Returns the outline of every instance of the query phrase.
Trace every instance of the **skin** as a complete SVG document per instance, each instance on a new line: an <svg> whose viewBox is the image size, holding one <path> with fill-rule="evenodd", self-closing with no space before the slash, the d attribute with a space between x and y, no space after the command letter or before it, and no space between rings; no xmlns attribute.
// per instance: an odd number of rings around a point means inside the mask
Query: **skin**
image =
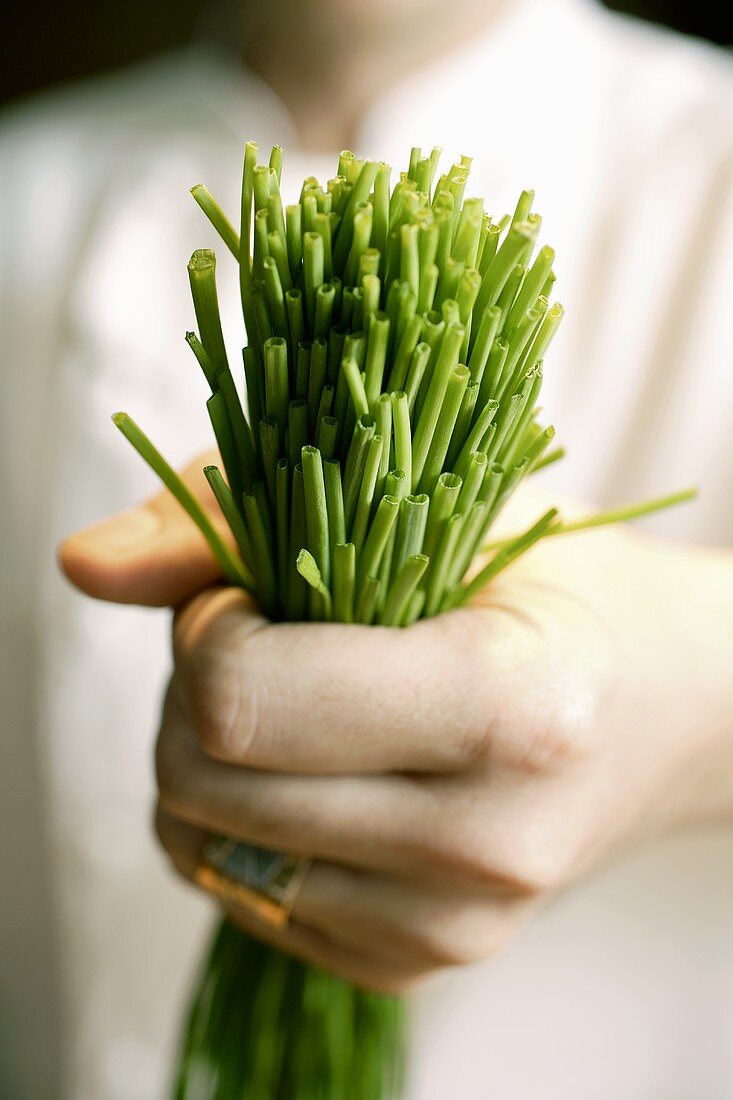
<svg viewBox="0 0 733 1100"><path fill-rule="evenodd" d="M455 0L449 5L440 0L371 0L367 3L339 0L251 0L241 8L238 36L242 61L274 90L287 108L304 150L318 152L353 146L360 117L379 93L399 78L481 34L495 19L505 0ZM330 59L327 66L317 63L324 55Z"/></svg>
<svg viewBox="0 0 733 1100"><path fill-rule="evenodd" d="M174 607L174 663L157 745L158 836L176 871L192 879L205 829L313 858L287 929L276 932L243 910L230 910L231 917L257 937L370 988L400 992L437 969L483 959L502 947L546 900L622 847L683 827L729 822L733 817L733 563L731 554L660 543L622 527L548 539L501 576L470 606L402 630L332 624L272 624L262 618L244 593L221 586L201 537L166 492L148 504L71 537L59 551L65 573L82 590L101 599ZM544 503L525 493L509 525L537 515ZM208 501L198 462L185 476Z"/></svg>

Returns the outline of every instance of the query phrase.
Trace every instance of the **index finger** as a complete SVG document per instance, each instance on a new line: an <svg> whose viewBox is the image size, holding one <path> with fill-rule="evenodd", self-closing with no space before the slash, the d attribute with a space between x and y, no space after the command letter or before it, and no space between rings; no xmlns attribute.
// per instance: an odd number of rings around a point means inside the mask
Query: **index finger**
<svg viewBox="0 0 733 1100"><path fill-rule="evenodd" d="M246 596L232 589L202 594L177 616L173 634L176 663L175 687L205 750L219 760L270 771L333 774L386 771L450 771L463 767L481 752L486 740L490 711L483 653L482 614L462 609L403 629L330 623L272 624L254 612Z"/></svg>

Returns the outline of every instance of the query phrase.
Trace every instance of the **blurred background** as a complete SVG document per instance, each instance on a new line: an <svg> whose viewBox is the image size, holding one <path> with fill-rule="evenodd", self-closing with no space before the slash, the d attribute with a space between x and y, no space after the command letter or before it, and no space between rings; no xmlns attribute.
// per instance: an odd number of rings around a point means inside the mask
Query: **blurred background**
<svg viewBox="0 0 733 1100"><path fill-rule="evenodd" d="M0 103L6 103L47 87L108 71L185 44L193 37L208 32L207 24L217 22L217 10L199 0L116 0L66 0L62 4L47 2L14 6L13 17L16 48L0 69ZM724 14L728 7L717 0L606 0L607 7L725 45L731 42L729 25Z"/></svg>

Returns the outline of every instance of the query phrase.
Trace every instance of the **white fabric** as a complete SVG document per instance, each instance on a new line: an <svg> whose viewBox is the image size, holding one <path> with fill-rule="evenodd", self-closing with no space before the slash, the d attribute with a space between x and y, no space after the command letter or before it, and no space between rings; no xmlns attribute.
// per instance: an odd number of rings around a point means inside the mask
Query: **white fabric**
<svg viewBox="0 0 733 1100"><path fill-rule="evenodd" d="M326 179L335 162L298 156L292 125L273 93L220 58L195 53L176 55L12 111L0 127L3 383L3 657L1 809L3 828L0 1093L29 1100L147 1100L164 1096L178 1015L211 915L205 900L172 878L148 827L154 792L150 749L168 663L167 614L93 604L67 588L54 570L53 547L62 534L151 493L155 482L108 422L115 408L130 410L174 462L186 460L208 441L203 382L182 337L192 321L184 262L194 247L217 244L186 188L203 179L228 209L235 210L243 139L286 145L288 186L312 171ZM472 187L497 215L510 208L524 185L536 188L545 241L557 247L558 294L569 309L564 329L548 358L544 404L570 454L550 475L557 489L608 504L700 482L700 502L656 519L651 526L674 537L733 545L732 465L733 80L727 58L706 46L614 17L580 0L520 0L484 36L384 93L363 119L357 150L404 165L411 144L443 144L446 158L473 153ZM564 895L497 959L435 980L416 997L411 1100L498 1097L516 1100L720 1100L733 1094L733 835L673 838L617 862ZM233 362L242 343L235 272L221 250L220 288Z"/></svg>

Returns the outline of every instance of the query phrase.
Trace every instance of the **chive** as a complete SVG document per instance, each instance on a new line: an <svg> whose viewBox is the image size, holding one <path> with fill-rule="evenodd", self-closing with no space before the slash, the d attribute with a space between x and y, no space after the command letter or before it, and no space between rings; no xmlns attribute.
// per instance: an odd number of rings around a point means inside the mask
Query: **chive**
<svg viewBox="0 0 733 1100"><path fill-rule="evenodd" d="M413 442L413 462L412 483L413 487L417 486L420 482L445 395L449 380L457 364L459 351L465 331L462 325L450 324L446 328L440 343L435 365L426 395L424 406L419 416Z"/></svg>
<svg viewBox="0 0 733 1100"><path fill-rule="evenodd" d="M344 501L347 536L351 529L370 439L375 433L374 417L362 415L357 421L354 430L346 461L343 478Z"/></svg>
<svg viewBox="0 0 733 1100"><path fill-rule="evenodd" d="M324 460L331 459L335 452L336 447L338 423L336 419L329 415L324 415L320 420L318 427L317 444L319 450L320 450ZM328 389L332 394L332 387L324 387L324 395Z"/></svg>
<svg viewBox="0 0 733 1100"><path fill-rule="evenodd" d="M297 346L297 355L295 381L295 393L298 398L306 399L308 395L309 385L310 364L311 350L312 346L310 341L300 341Z"/></svg>
<svg viewBox="0 0 733 1100"><path fill-rule="evenodd" d="M296 364L300 344L304 337L304 322L302 293L300 289L295 288L285 291L285 302L288 321L288 356L292 367Z"/></svg>
<svg viewBox="0 0 733 1100"><path fill-rule="evenodd" d="M271 554L268 532L269 524L263 516L259 502L254 493L244 492L243 497L244 513L252 548L252 567L257 583L258 598L265 613L272 618L277 607L277 585L273 560Z"/></svg>
<svg viewBox="0 0 733 1100"><path fill-rule="evenodd" d="M308 406L306 401L300 397L289 402L288 409L287 451L290 468L294 467L300 460L302 447L307 445L309 437L308 424Z"/></svg>
<svg viewBox="0 0 733 1100"><path fill-rule="evenodd" d="M426 592L424 588L418 587L414 592L407 605L406 610L400 621L397 625L405 627L411 625L419 619L425 605L426 599Z"/></svg>
<svg viewBox="0 0 733 1100"><path fill-rule="evenodd" d="M454 511L462 488L462 479L454 473L443 473L439 478L430 500L428 515L423 545L424 552L430 557L432 562L445 522Z"/></svg>
<svg viewBox="0 0 733 1100"><path fill-rule="evenodd" d="M392 429L392 402L389 394L382 393L372 405L372 414L375 420L375 434L381 437L381 453L376 487L377 499L381 498L385 491L386 478L389 472L391 451Z"/></svg>
<svg viewBox="0 0 733 1100"><path fill-rule="evenodd" d="M369 404L360 369L356 359L352 357L346 357L342 363L342 372L347 382L357 415L360 417L369 415Z"/></svg>
<svg viewBox="0 0 733 1100"><path fill-rule="evenodd" d="M315 431L319 422L318 417L322 392L326 381L327 359L327 342L321 337L316 337L311 346L308 388L308 416L311 434Z"/></svg>
<svg viewBox="0 0 733 1100"><path fill-rule="evenodd" d="M288 574L287 603L288 619L303 619L306 614L308 599L307 588L295 566L297 555L306 543L306 519L302 464L297 464L293 470L290 518L289 561Z"/></svg>
<svg viewBox="0 0 733 1100"><path fill-rule="evenodd" d="M287 354L287 346L284 339L277 337L270 337L264 344L265 376L265 406L267 417L276 421L283 434L287 423L289 396L289 384Z"/></svg>
<svg viewBox="0 0 733 1100"><path fill-rule="evenodd" d="M331 326L335 296L335 288L331 282L320 285L316 292L315 321L314 329L316 338L322 338L326 346L326 339Z"/></svg>
<svg viewBox="0 0 733 1100"><path fill-rule="evenodd" d="M286 459L281 459L277 462L275 481L275 524L276 534L278 586L281 597L287 591L288 575L289 512L289 467Z"/></svg>
<svg viewBox="0 0 733 1100"><path fill-rule="evenodd" d="M245 376L249 423L254 427L264 415L263 400L264 378L260 363L259 358L252 347L248 346L243 349L243 363ZM253 439L257 445L257 437L255 432Z"/></svg>
<svg viewBox="0 0 733 1100"><path fill-rule="evenodd" d="M478 382L469 379L460 407L444 464L449 469L453 468L470 432L480 387Z"/></svg>
<svg viewBox="0 0 733 1100"><path fill-rule="evenodd" d="M302 262L302 209L300 204L286 206L286 225L288 258L292 281L297 282Z"/></svg>
<svg viewBox="0 0 733 1100"><path fill-rule="evenodd" d="M215 274L216 262L213 251L206 249L194 251L188 264L189 281L199 332L200 340L217 372L228 369L228 363L221 324Z"/></svg>
<svg viewBox="0 0 733 1100"><path fill-rule="evenodd" d="M388 494L383 496L377 508L374 519L371 525L357 564L357 578L360 587L369 576L376 575L388 540L397 518L400 506L399 497Z"/></svg>
<svg viewBox="0 0 733 1100"><path fill-rule="evenodd" d="M442 405L432 437L420 480L419 487L421 492L432 492L441 473L458 415L471 374L466 366L458 366L449 377Z"/></svg>
<svg viewBox="0 0 733 1100"><path fill-rule="evenodd" d="M412 415L417 397L431 354L430 345L425 342L417 343L413 352L405 385L409 414Z"/></svg>
<svg viewBox="0 0 733 1100"><path fill-rule="evenodd" d="M237 451L229 418L227 414L225 398L220 390L209 397L206 403L211 423L230 486L236 499L240 498L243 487L239 466Z"/></svg>
<svg viewBox="0 0 733 1100"><path fill-rule="evenodd" d="M227 416L231 429L231 436L234 442L238 464L238 479L245 488L250 488L255 470L255 455L249 426L245 418L231 373L227 370L220 373L218 377L218 386L223 397Z"/></svg>
<svg viewBox="0 0 733 1100"><path fill-rule="evenodd" d="M380 622L384 625L398 625L405 614L410 601L427 567L429 559L423 554L415 554L407 558L389 589L384 607L380 616Z"/></svg>
<svg viewBox="0 0 733 1100"><path fill-rule="evenodd" d="M483 313L470 354L468 365L471 372L471 379L481 383L491 350L501 319L501 310L496 306L489 306Z"/></svg>
<svg viewBox="0 0 733 1100"><path fill-rule="evenodd" d="M483 409L489 401L498 399L500 383L509 349L507 341L499 337L493 342L484 373L481 380L479 396L477 402L477 409Z"/></svg>
<svg viewBox="0 0 733 1100"><path fill-rule="evenodd" d="M216 372L215 368L203 346L197 336L192 332L187 332L185 336L186 341L196 357L197 360L212 391L215 392L218 387Z"/></svg>
<svg viewBox="0 0 733 1100"><path fill-rule="evenodd" d="M395 460L398 468L404 471L408 484L412 486L412 442L407 394L403 390L391 394L392 406L392 415L394 430L394 440Z"/></svg>
<svg viewBox="0 0 733 1100"><path fill-rule="evenodd" d="M284 292L277 264L273 257L269 256L263 261L263 273L269 311L275 335L286 341L289 336L289 327Z"/></svg>
<svg viewBox="0 0 733 1100"><path fill-rule="evenodd" d="M317 562L324 584L328 585L330 576L330 561L328 517L323 466L321 455L317 448L307 445L302 448L302 462L305 503L307 547Z"/></svg>
<svg viewBox="0 0 733 1100"><path fill-rule="evenodd" d="M365 384L367 400L370 407L382 391L382 385L385 367L390 325L389 319L385 313L379 311L372 314L370 319L365 364Z"/></svg>
<svg viewBox="0 0 733 1100"><path fill-rule="evenodd" d="M323 464L330 551L332 556L336 545L345 542L345 526L342 483L340 465L339 461L335 459L324 459Z"/></svg>
<svg viewBox="0 0 733 1100"><path fill-rule="evenodd" d="M354 618L356 622L370 625L374 620L378 603L380 588L380 581L376 576L368 575L361 585L357 599Z"/></svg>
<svg viewBox="0 0 733 1100"><path fill-rule="evenodd" d="M349 623L354 622L355 562L355 548L353 543L338 543L333 548L332 554L333 574L333 617L335 621Z"/></svg>
<svg viewBox="0 0 733 1100"><path fill-rule="evenodd" d="M323 240L319 232L309 231L303 234L303 261L306 313L309 326L313 329L315 318L315 295L318 288L324 281L324 251Z"/></svg>
<svg viewBox="0 0 733 1100"><path fill-rule="evenodd" d="M423 613L429 617L437 614L442 602L447 582L447 574L459 537L463 520L462 514L454 511L444 522L427 585L427 595Z"/></svg>
<svg viewBox="0 0 733 1100"><path fill-rule="evenodd" d="M396 351L392 367L387 384L387 392L393 392L404 389L414 353L424 326L424 319L416 315L406 326Z"/></svg>
<svg viewBox="0 0 733 1100"><path fill-rule="evenodd" d="M483 500L476 500L471 505L469 509L463 513L463 520L461 524L457 542L450 562L446 571L447 592L452 591L465 573L475 553L479 549L488 512L487 502Z"/></svg>
<svg viewBox="0 0 733 1100"><path fill-rule="evenodd" d="M369 442L365 464L351 532L351 540L354 544L358 553L363 545L372 509L382 453L382 438L375 434Z"/></svg>
<svg viewBox="0 0 733 1100"><path fill-rule="evenodd" d="M270 502L274 504L275 496L275 477L276 467L280 457L280 433L277 421L270 419L262 419L259 425L260 442L266 486ZM251 485L248 491L253 491Z"/></svg>

